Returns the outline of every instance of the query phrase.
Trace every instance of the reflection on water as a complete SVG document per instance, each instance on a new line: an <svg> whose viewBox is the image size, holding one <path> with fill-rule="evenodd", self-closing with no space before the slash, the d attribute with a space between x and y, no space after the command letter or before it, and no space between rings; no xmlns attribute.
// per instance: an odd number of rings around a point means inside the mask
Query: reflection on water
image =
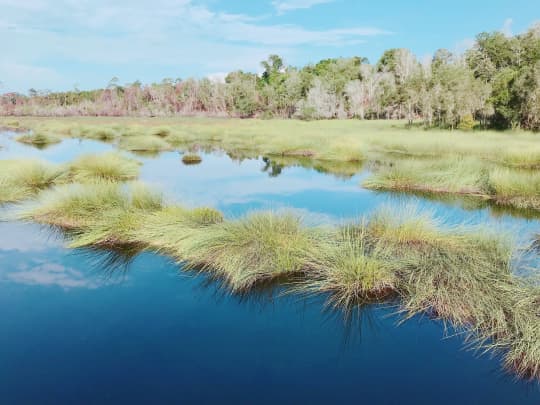
<svg viewBox="0 0 540 405"><path fill-rule="evenodd" d="M305 297L286 293L282 285L264 284L249 294L232 295L209 275L183 271L180 265L163 256L141 251L139 246L128 246L114 251L101 249L65 250L62 239L37 225L3 221L0 225L0 378L0 403L186 403L190 402L325 403L342 402L440 404L469 403L540 403L540 389L534 384L516 381L501 370L499 360L464 350L462 336L446 337L443 324L418 316L397 327L400 318L391 304L363 306L347 313L325 306L326 296ZM168 152L152 158L143 157L142 179L164 190L171 200L193 205L213 205L232 217L258 208L295 209L314 223L339 222L371 212L385 204L393 205L414 201L452 224L464 221L510 230L529 244L538 231L539 220L463 200L433 200L418 196L373 193L358 186L365 174L356 171L340 176L322 174L319 166L271 158L234 160L222 153L203 154L200 166L184 166L177 152ZM106 150L112 146L90 141L69 140L41 152L3 139L0 158L31 155L62 163L82 153Z"/></svg>

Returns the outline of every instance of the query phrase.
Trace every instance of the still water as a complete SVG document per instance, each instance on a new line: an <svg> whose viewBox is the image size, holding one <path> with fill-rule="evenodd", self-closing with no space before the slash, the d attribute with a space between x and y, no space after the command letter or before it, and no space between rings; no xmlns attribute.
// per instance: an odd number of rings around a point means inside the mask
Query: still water
<svg viewBox="0 0 540 405"><path fill-rule="evenodd" d="M324 297L309 299L261 291L244 297L230 296L203 276L186 273L165 257L148 253L140 254L127 266L111 262L112 257L102 253L64 249L62 240L36 225L4 221L0 226L0 400L1 404L118 403L326 403L345 402L399 404L405 403L424 404L540 404L539 385L517 380L501 371L499 359L479 355L464 348L463 337L448 334L441 323L418 317L400 325L394 308L382 305L364 308L345 321L342 314L324 310ZM233 160L223 153L204 154L201 165L184 166L180 154L170 152L153 158L138 157L143 163L141 179L164 191L168 199L190 205L211 205L225 212L231 218L256 209L296 210L310 223L337 223L369 213L382 205L400 205L411 202L434 212L447 223L485 224L512 232L523 243L540 229L540 221L486 208L475 209L459 201L438 201L366 191L359 186L366 172L345 178L298 166L283 168L279 176L272 176L262 159ZM81 153L109 151L113 146L97 142L69 140L41 151L12 142L10 133L0 135L0 158L35 156L57 162L68 161Z"/></svg>

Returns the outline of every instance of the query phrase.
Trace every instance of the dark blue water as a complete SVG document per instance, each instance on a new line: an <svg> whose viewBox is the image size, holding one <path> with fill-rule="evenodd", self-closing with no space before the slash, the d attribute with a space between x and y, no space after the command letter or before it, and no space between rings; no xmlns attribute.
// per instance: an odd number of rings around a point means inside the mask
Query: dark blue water
<svg viewBox="0 0 540 405"><path fill-rule="evenodd" d="M394 307L374 306L362 309L347 321L342 314L324 310L324 297L309 299L265 291L241 297L227 295L213 282L183 271L165 257L147 253L137 256L129 266L109 266L103 254L64 249L61 240L35 225L6 222L0 224L0 403L262 403L325 403L346 402L403 404L539 404L540 387L515 379L501 370L499 360L464 350L462 336L448 337L441 323L417 317L400 326ZM524 241L540 228L538 221L501 214L494 216L491 209L465 210L460 205L372 193L358 187L362 174L346 180L297 167L285 169L278 178L262 172L262 160L248 160L239 164L222 155L205 155L200 166L183 166L177 153L167 153L155 159L144 159L143 179L165 190L170 199L190 205L212 204L233 217L257 208L296 209L311 223L337 222L369 212L383 204L394 205L413 200L423 209L430 209L450 223L465 221L516 230ZM39 152L4 140L0 157L36 155L59 163L87 150L105 150L110 147L99 143L71 141Z"/></svg>

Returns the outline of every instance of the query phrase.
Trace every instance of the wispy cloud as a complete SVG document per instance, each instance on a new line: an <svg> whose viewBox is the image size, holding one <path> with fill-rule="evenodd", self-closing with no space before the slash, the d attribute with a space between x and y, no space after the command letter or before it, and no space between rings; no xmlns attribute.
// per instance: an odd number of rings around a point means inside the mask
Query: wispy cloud
<svg viewBox="0 0 540 405"><path fill-rule="evenodd" d="M513 35L512 29L513 23L513 19L511 18L506 18L501 29L501 31L505 36L509 37Z"/></svg>
<svg viewBox="0 0 540 405"><path fill-rule="evenodd" d="M375 27L358 26L333 28L322 30L312 29L299 25L284 25L257 16L216 11L190 0L118 0L114 2L103 0L0 0L3 13L0 19L0 51L2 55L0 66L0 78L7 89L25 90L30 87L47 88L70 88L77 82L84 88L86 82L100 78L102 84L115 75L126 81L144 78L141 73L156 72L157 77L174 74L185 78L184 71L195 72L202 76L215 72L228 71L235 69L256 70L261 60L271 53L279 53L286 57L306 47L342 47L364 42L370 37L387 34L385 30ZM330 0L284 0L274 2L276 9L283 11L307 7Z"/></svg>
<svg viewBox="0 0 540 405"><path fill-rule="evenodd" d="M54 263L46 263L33 267L27 268L12 272L7 274L6 279L19 284L46 286L44 287L53 286L60 287L64 289L80 288L93 289L97 288L101 285L98 281L90 279L80 271Z"/></svg>
<svg viewBox="0 0 540 405"><path fill-rule="evenodd" d="M301 9L307 9L317 5L333 2L335 0L273 0L272 4L278 13L282 14L289 11Z"/></svg>

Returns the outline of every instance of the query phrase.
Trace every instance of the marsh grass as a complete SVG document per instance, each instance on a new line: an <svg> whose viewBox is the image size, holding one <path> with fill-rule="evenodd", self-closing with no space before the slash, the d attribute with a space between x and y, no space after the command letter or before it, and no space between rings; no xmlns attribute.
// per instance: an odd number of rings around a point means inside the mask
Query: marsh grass
<svg viewBox="0 0 540 405"><path fill-rule="evenodd" d="M136 179L139 175L140 163L135 160L122 155L116 152L110 152L103 154L91 154L80 156L68 165L68 177L70 181L75 182L104 181L127 181Z"/></svg>
<svg viewBox="0 0 540 405"><path fill-rule="evenodd" d="M233 291L247 290L255 284L286 275L291 275L302 271L308 257L313 254L318 243L318 235L316 231L302 227L300 219L291 214L281 215L270 212L252 214L237 221L227 221L217 225L203 233L198 233L195 241L187 252L188 262L188 267L211 271L219 277L224 279Z"/></svg>
<svg viewBox="0 0 540 405"><path fill-rule="evenodd" d="M200 164L202 161L202 159L200 155L190 153L188 154L184 154L182 157L182 162L186 165L191 165Z"/></svg>
<svg viewBox="0 0 540 405"><path fill-rule="evenodd" d="M440 194L453 194L469 196L492 200L498 204L510 206L521 209L540 209L540 175L537 171L496 166L484 164L476 160L468 158L454 158L441 160L423 159L410 159L384 163L375 168L375 173L363 182L364 187L375 190L386 190Z"/></svg>
<svg viewBox="0 0 540 405"><path fill-rule="evenodd" d="M513 248L509 238L480 229L457 227L445 228L442 223L416 207L408 208L397 214L383 209L366 219L337 229L305 227L298 216L273 212L255 213L236 220L225 220L219 211L209 208L189 209L165 204L161 195L138 183L123 185L109 181L58 186L40 194L36 204L24 210L19 217L67 230L71 247L88 247L97 246L110 249L132 246L168 254L184 265L183 269L207 273L213 279L217 279L233 293L242 294L265 285L292 284L291 291L306 294L326 293L329 306L349 311L357 306L386 299L398 299L405 319L418 314L426 314L450 323L454 329L466 332L470 345L482 351L501 351L505 365L520 375L540 378L540 319L537 307L540 300L540 289L513 276L512 259Z"/></svg>
<svg viewBox="0 0 540 405"><path fill-rule="evenodd" d="M341 308L350 311L356 306L378 301L396 293L396 272L398 265L393 258L388 256L385 251L377 244L372 244L368 237L366 224L362 222L359 224L349 225L338 230L334 238L318 251L309 263L305 281L300 282L293 291L303 293L314 294L325 293L329 294L327 304L337 308Z"/></svg>
<svg viewBox="0 0 540 405"><path fill-rule="evenodd" d="M157 136L151 135L135 135L131 136L125 136L120 139L119 144L119 148L122 149L135 152L160 152L164 151L171 150L171 145L161 138Z"/></svg>
<svg viewBox="0 0 540 405"><path fill-rule="evenodd" d="M38 148L44 148L51 145L62 142L62 139L60 137L51 133L43 131L38 131L22 135L16 138L17 141L21 143L28 144L34 146Z"/></svg>
<svg viewBox="0 0 540 405"><path fill-rule="evenodd" d="M374 177L366 181L365 186L373 189L446 194L470 195L495 201L500 204L525 209L539 209L536 169L540 169L540 143L537 135L518 131L510 132L478 131L473 132L434 130L427 131L414 127L406 128L403 122L340 120L330 121L302 122L286 120L158 119L159 120L88 118L44 119L20 118L21 126L41 133L69 134L73 131L90 138L108 140L117 139L119 148L149 157L174 148L186 150L222 150L231 155L252 157L269 156L274 160L281 159L273 169L272 175L279 175L279 166L293 160L305 162L300 164L345 177L354 175L361 167L362 162L385 162L377 167ZM520 189L512 190L509 183L520 184ZM520 170L525 168L531 171L530 175L520 174Z"/></svg>
<svg viewBox="0 0 540 405"><path fill-rule="evenodd" d="M63 172L60 166L38 160L28 159L22 159L18 160L0 160L0 203L17 202L31 197L37 194L38 192L51 186L59 179Z"/></svg>

